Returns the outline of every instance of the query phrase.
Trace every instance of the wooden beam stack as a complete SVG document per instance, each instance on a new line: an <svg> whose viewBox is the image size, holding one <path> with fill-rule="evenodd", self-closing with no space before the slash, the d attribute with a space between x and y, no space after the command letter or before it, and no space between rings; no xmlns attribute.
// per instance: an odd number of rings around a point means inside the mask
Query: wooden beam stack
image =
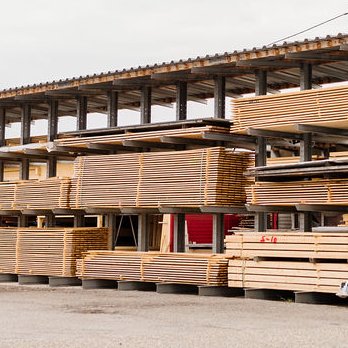
<svg viewBox="0 0 348 348"><path fill-rule="evenodd" d="M92 156L80 157L75 161L74 177L72 181L71 204L72 208L99 207L144 207L177 206L181 207L192 206L224 206L243 205L245 201L245 187L247 183L243 173L250 164L253 157L248 153L240 153L220 147L203 149L182 151L100 156Z"/></svg>
<svg viewBox="0 0 348 348"><path fill-rule="evenodd" d="M342 233L327 232L323 233L295 232L267 232L263 233L245 232L226 237L226 255L230 258L228 271L229 287L239 287L299 291L307 291L336 293L341 283L347 280L348 272L348 243L348 233Z"/></svg>
<svg viewBox="0 0 348 348"><path fill-rule="evenodd" d="M328 126L348 128L348 122L347 118L348 110L348 106L347 102L348 94L348 86L341 86L337 87L309 90L290 93L282 93L275 95L260 96L247 98L233 99L232 101L233 119L232 132L244 132L249 128L289 130L291 131L295 130L294 125L299 123L324 125Z"/></svg>
<svg viewBox="0 0 348 348"><path fill-rule="evenodd" d="M284 205L307 204L346 204L348 200L348 179L313 179L315 180L310 180L286 182L257 182L253 185L249 187L246 187L247 199L247 204L260 205Z"/></svg>
<svg viewBox="0 0 348 348"><path fill-rule="evenodd" d="M9 210L13 209L13 205L15 200L16 186L16 182L1 182L0 185L0 209L3 210Z"/></svg>
<svg viewBox="0 0 348 348"><path fill-rule="evenodd" d="M30 228L6 229L0 228L0 273L17 273L23 275L37 275L52 276L71 277L75 276L76 266L76 259L81 258L83 252L92 249L108 249L108 236L109 230L105 228L50 228L44 229Z"/></svg>
<svg viewBox="0 0 348 348"><path fill-rule="evenodd" d="M91 251L85 254L84 258L78 261L78 267L77 272L78 276L84 279L90 278L95 279L126 280L165 283L176 283L198 285L227 286L227 267L228 261L223 254L217 254L163 253L153 253L110 251Z"/></svg>
<svg viewBox="0 0 348 348"><path fill-rule="evenodd" d="M67 177L62 178L56 177L36 181L32 180L19 182L16 186L15 195L13 206L14 209L50 209L61 208L65 209L69 208L69 198L71 182L71 179Z"/></svg>

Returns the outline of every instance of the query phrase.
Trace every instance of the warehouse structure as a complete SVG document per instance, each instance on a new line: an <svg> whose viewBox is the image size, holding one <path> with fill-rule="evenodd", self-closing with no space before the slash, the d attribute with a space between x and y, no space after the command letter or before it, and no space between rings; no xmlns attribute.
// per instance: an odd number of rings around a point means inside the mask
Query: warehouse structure
<svg viewBox="0 0 348 348"><path fill-rule="evenodd" d="M3 182L6 163L19 162L21 181L30 179L30 163L43 162L47 164L46 175L50 179L57 175L58 164L62 161L75 161L75 168L84 163L78 171L82 176L84 166L94 165L90 155L107 156L111 159L114 154L123 154L127 160L127 154L140 154L138 173L144 170L143 159L151 158L151 153L165 153L170 158L174 158L172 152L178 156L190 150L202 158L212 147L250 150L255 152L255 168L248 174L258 180L275 181L291 169L296 171L296 177L309 178L311 169L303 169L312 159L314 152L327 159L332 148L337 151L346 149L346 131L330 125L309 124L305 120L294 128L258 126L237 128L237 121L225 114L227 97L234 98L234 117L243 117L242 103L245 98L235 99L251 93L259 96L274 95L276 99L281 90L292 88L303 90L320 89L322 84L346 82L348 74L348 35L340 35L302 41L209 56L70 79L0 91L0 178ZM224 253L224 214L241 214L249 212L255 215L255 230L261 232L267 231L267 213L280 213L297 214L299 231L310 232L312 228L313 211L322 212L328 211L347 212L344 204L334 206L306 204L287 206L280 204L250 204L245 206L243 201L235 200L235 204L179 204L169 203L149 206L138 204L122 205L78 205L77 197L74 207L48 207L35 208L18 205L12 209L1 209L1 215L18 217L18 227L28 226L28 216L45 215L49 227L55 226L56 216L73 214L75 228L84 226L85 214L104 215L108 225L117 235L116 216L129 214L138 216L138 251L149 251L149 214L174 214L173 251L181 252L185 251L185 214L213 214L213 253ZM190 120L187 110L187 101L200 101L214 97L214 116L207 119ZM176 103L176 122L151 123L151 109L153 105L165 106ZM267 155L281 155L282 151L299 157L299 163L291 164L286 167L273 167L277 172L267 170ZM118 111L124 109L140 111L140 125L118 127ZM87 113L107 114L107 127L103 129L87 129ZM48 119L47 138L31 136L31 120ZM58 119L64 116L76 116L76 131L58 134ZM14 122L21 122L21 134L19 139L5 140L5 126ZM245 104L254 107L265 99L252 99ZM239 185L244 190L244 181ZM139 180L137 194L141 184Z"/></svg>

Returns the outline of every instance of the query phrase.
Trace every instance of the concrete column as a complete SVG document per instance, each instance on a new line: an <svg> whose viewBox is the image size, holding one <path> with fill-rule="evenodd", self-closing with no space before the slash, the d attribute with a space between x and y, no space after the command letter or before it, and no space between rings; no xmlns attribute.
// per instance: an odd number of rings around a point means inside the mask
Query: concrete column
<svg viewBox="0 0 348 348"><path fill-rule="evenodd" d="M225 77L221 76L219 76L214 79L214 117L217 118L225 118Z"/></svg>
<svg viewBox="0 0 348 348"><path fill-rule="evenodd" d="M176 252L185 252L185 214L180 213L178 214L174 214L174 220L173 251Z"/></svg>
<svg viewBox="0 0 348 348"><path fill-rule="evenodd" d="M213 214L213 241L212 252L215 253L224 253L224 214L219 213L217 214Z"/></svg>
<svg viewBox="0 0 348 348"><path fill-rule="evenodd" d="M107 96L107 126L108 128L112 127L116 127L118 124L118 92L116 91L108 91Z"/></svg>
<svg viewBox="0 0 348 348"><path fill-rule="evenodd" d="M176 86L176 120L178 121L187 119L187 82L183 81L179 81Z"/></svg>
<svg viewBox="0 0 348 348"><path fill-rule="evenodd" d="M148 216L147 214L139 214L138 217L138 245L137 247L138 251L142 251L144 252L149 250L149 245Z"/></svg>
<svg viewBox="0 0 348 348"><path fill-rule="evenodd" d="M83 130L87 129L87 113L88 101L86 96L78 96L77 99L77 130Z"/></svg>
<svg viewBox="0 0 348 348"><path fill-rule="evenodd" d="M152 92L151 87L147 86L146 86L142 88L141 93L141 100L140 104L141 114L141 121L140 119L141 124L144 124L151 123L151 96Z"/></svg>

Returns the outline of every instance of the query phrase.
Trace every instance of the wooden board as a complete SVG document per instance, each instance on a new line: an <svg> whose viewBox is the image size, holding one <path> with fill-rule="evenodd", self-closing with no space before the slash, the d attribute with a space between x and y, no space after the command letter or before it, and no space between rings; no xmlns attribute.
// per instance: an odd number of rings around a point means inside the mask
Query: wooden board
<svg viewBox="0 0 348 348"><path fill-rule="evenodd" d="M249 181L242 174L251 163L253 157L250 153L234 151L221 147L203 149L169 152L161 152L79 157L75 162L75 169L70 198L71 207L75 208L98 207L158 207L165 206L186 207L209 206L236 206L245 204L245 187Z"/></svg>
<svg viewBox="0 0 348 348"><path fill-rule="evenodd" d="M257 257L278 258L306 258L329 259L344 259L348 260L348 233L339 233L329 232L321 233L299 232L267 232L263 233L253 232L236 232L234 235L226 236L225 240L226 246L226 254L230 257L245 259L249 259Z"/></svg>
<svg viewBox="0 0 348 348"><path fill-rule="evenodd" d="M348 279L348 263L320 263L302 262L280 261L267 261L239 260L230 260L228 271L228 283L230 287L236 287L283 290L319 292L335 293L339 290L340 284Z"/></svg>
<svg viewBox="0 0 348 348"><path fill-rule="evenodd" d="M144 253L140 252L98 251L91 251L85 254L84 258L78 261L77 273L79 277L86 279L90 278L95 279L126 280L166 283L177 283L197 285L204 285L227 286L227 269L228 261L223 254L172 253L154 253L150 252Z"/></svg>
<svg viewBox="0 0 348 348"><path fill-rule="evenodd" d="M295 131L294 125L299 123L323 125L341 128L341 127L348 128L348 106L347 102L348 94L348 86L340 86L338 87L309 90L290 93L282 93L275 95L260 96L248 98L232 99L233 121L231 128L232 132L244 132L249 128L272 129L286 131Z"/></svg>

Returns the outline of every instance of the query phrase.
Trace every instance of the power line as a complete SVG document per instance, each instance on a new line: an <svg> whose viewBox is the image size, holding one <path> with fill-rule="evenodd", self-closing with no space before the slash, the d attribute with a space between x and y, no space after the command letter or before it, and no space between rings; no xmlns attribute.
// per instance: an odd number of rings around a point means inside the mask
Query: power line
<svg viewBox="0 0 348 348"><path fill-rule="evenodd" d="M288 39L306 32L318 27L332 21L337 19L343 16L348 15L348 12L344 13L329 19L325 21L308 28L294 34L283 38L276 41L272 42L266 45L269 46L275 44L279 42L284 41Z"/></svg>

